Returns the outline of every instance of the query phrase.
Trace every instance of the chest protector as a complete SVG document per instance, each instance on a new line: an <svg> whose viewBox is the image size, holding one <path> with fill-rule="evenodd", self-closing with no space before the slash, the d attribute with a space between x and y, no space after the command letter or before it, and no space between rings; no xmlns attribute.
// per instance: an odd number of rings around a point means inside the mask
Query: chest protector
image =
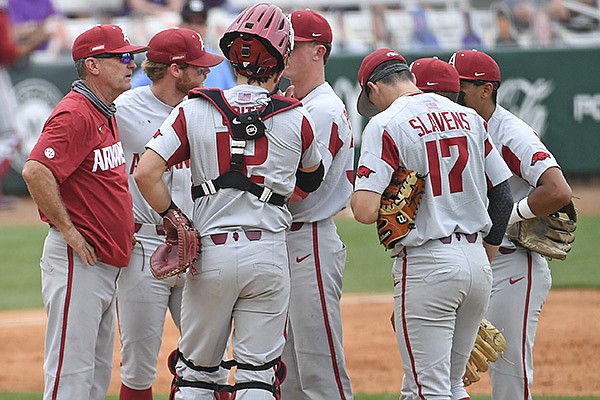
<svg viewBox="0 0 600 400"><path fill-rule="evenodd" d="M275 193L269 188L254 183L243 173L244 153L247 141L257 139L265 135L266 129L264 121L279 113L301 105L298 100L276 95L271 96L266 106L262 109L240 114L234 112L224 97L222 91L218 89L194 89L189 93L188 98L203 98L209 101L222 115L231 136L230 151L230 169L216 178L205 182L192 188L192 199L213 194L223 188L233 188L250 192L264 202L282 207L287 202L283 195Z"/></svg>

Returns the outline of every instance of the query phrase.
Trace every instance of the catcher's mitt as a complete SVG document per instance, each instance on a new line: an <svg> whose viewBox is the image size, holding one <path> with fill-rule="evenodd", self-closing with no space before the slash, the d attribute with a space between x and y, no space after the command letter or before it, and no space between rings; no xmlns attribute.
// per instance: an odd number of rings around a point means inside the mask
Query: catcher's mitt
<svg viewBox="0 0 600 400"><path fill-rule="evenodd" d="M504 351L506 347L506 340L500 331L488 321L484 318L480 323L475 343L470 355L463 380L464 386L467 386L480 380L480 372L486 372L489 366L489 362L494 362L498 359L498 355Z"/></svg>
<svg viewBox="0 0 600 400"><path fill-rule="evenodd" d="M414 171L401 167L394 172L390 183L382 194L377 225L378 234L380 243L387 249L392 249L397 242L408 234L414 227L414 221L420 201L424 192L425 180Z"/></svg>
<svg viewBox="0 0 600 400"><path fill-rule="evenodd" d="M518 222L508 227L507 234L513 242L527 249L550 258L564 260L571 249L571 244L575 239L575 235L577 216L576 210L572 201L557 212L545 217L537 217Z"/></svg>
<svg viewBox="0 0 600 400"><path fill-rule="evenodd" d="M170 209L163 218L163 224L166 234L166 238L165 242L158 246L152 255L150 261L151 273L158 279L165 279L185 271L195 263L199 256L200 252L200 236L190 220L178 209Z"/></svg>

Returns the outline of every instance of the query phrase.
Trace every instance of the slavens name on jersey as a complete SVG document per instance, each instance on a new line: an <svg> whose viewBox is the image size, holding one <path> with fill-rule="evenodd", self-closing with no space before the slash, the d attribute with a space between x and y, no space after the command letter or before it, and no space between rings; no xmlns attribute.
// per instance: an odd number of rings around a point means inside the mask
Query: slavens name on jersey
<svg viewBox="0 0 600 400"><path fill-rule="evenodd" d="M136 169L142 154L134 152L132 155L132 160L131 165L129 171L129 175L133 175ZM172 169L179 169L190 168L190 163L189 159L182 162L176 164L172 166Z"/></svg>
<svg viewBox="0 0 600 400"><path fill-rule="evenodd" d="M91 172L97 172L98 170L105 171L111 169L116 168L126 163L124 152L121 142L118 142L114 144L100 149L94 149L94 164Z"/></svg>
<svg viewBox="0 0 600 400"><path fill-rule="evenodd" d="M471 126L468 118L468 114L463 112L456 112L442 111L440 112L430 112L419 115L407 121L410 127L416 131L419 137L438 132L457 130L470 130Z"/></svg>

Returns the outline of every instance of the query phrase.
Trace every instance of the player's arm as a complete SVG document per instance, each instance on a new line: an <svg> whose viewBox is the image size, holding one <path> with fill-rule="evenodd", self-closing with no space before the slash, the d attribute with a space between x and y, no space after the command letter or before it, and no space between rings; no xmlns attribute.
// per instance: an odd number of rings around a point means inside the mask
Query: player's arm
<svg viewBox="0 0 600 400"><path fill-rule="evenodd" d="M379 214L379 210L381 202L381 194L372 191L362 190L358 190L353 193L351 201L351 208L355 219L359 222L365 224L371 224L376 222Z"/></svg>
<svg viewBox="0 0 600 400"><path fill-rule="evenodd" d="M321 160L319 163L308 168L298 168L296 175L296 186L305 192L309 193L313 192L318 189L323 180L325 169Z"/></svg>
<svg viewBox="0 0 600 400"><path fill-rule="evenodd" d="M483 240L483 244L490 263L496 254L501 243L504 237L513 206L513 199L508 180L506 180L501 183L489 189L487 195L489 202L488 209L488 213L492 222L492 226L488 234Z"/></svg>
<svg viewBox="0 0 600 400"><path fill-rule="evenodd" d="M572 195L572 191L565 179L559 167L550 167L540 176L536 188L531 192L529 196L516 202L514 206L509 223L513 223L524 219L528 219L537 216L546 216L555 212L570 202Z"/></svg>
<svg viewBox="0 0 600 400"><path fill-rule="evenodd" d="M172 199L168 188L163 179L163 174L168 164L160 155L150 148L148 148L141 157L134 175L135 180L141 193L150 206L161 215L172 206Z"/></svg>
<svg viewBox="0 0 600 400"><path fill-rule="evenodd" d="M22 176L34 201L42 212L61 233L66 242L79 256L85 265L94 265L97 261L97 256L95 250L92 245L88 243L80 232L76 229L71 220L67 210L61 197L58 183L54 175L49 168L37 161L33 160L28 160L25 164L22 172Z"/></svg>

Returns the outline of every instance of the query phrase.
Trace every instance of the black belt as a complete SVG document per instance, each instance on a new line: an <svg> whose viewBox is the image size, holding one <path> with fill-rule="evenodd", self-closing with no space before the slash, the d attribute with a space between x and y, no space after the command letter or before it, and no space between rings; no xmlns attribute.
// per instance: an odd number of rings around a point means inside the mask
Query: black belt
<svg viewBox="0 0 600 400"><path fill-rule="evenodd" d="M465 234L456 232L446 237L438 239L443 243L448 244L452 243L453 239L454 236L458 242L459 241L460 241L463 236L465 237L468 243L474 243L477 241L478 235L477 233L471 234Z"/></svg>

